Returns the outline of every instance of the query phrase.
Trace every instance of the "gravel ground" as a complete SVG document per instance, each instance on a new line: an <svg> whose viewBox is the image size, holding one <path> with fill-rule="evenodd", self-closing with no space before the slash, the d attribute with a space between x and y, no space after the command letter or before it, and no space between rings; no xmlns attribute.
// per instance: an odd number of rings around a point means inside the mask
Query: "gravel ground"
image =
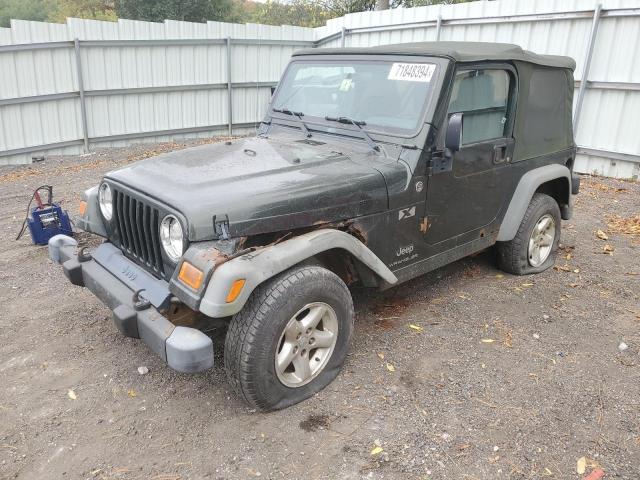
<svg viewBox="0 0 640 480"><path fill-rule="evenodd" d="M139 341L120 336L112 324L109 311L91 294L67 283L60 268L48 262L45 247L33 247L27 237L14 242L31 192L41 183L54 183L57 198L74 212L82 190L97 183L104 172L129 162L187 144L166 144L107 150L88 156L51 158L42 164L0 169L0 373L0 478L41 479L233 479L238 478L341 479L581 479L601 468L608 478L640 479L640 236L621 233L621 219L640 214L640 184L584 177L574 219L563 223L563 248L555 269L536 276L518 278L497 271L490 251L458 262L382 294L355 289L356 323L355 338L345 367L334 383L313 398L287 410L266 414L252 412L229 391L221 361L209 372L190 376L171 371ZM149 368L146 375L137 373L140 365ZM577 474L578 464L584 464L585 474ZM629 347L620 352L621 341Z"/></svg>

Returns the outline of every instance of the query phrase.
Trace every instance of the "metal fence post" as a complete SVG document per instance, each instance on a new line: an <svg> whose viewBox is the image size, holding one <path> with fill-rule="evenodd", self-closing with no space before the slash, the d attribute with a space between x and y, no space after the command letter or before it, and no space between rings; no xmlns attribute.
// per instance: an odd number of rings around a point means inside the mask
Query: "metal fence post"
<svg viewBox="0 0 640 480"><path fill-rule="evenodd" d="M436 27L436 41L440 41L441 30L442 26L442 16L440 13L437 18Z"/></svg>
<svg viewBox="0 0 640 480"><path fill-rule="evenodd" d="M81 116L81 120L83 136L84 152L89 153L89 142L87 122L86 107L84 86L83 79L81 58L80 49L80 43L78 38L74 38L74 47L76 63L78 87L79 91L79 96Z"/></svg>
<svg viewBox="0 0 640 480"><path fill-rule="evenodd" d="M232 96L232 92L231 55L231 38L227 36L226 41L226 49L227 71L227 79L228 109L228 135L231 136L233 131L233 117Z"/></svg>
<svg viewBox="0 0 640 480"><path fill-rule="evenodd" d="M345 46L346 37L347 31L345 27L343 26L341 30L341 48L344 48Z"/></svg>
<svg viewBox="0 0 640 480"><path fill-rule="evenodd" d="M584 98L588 82L589 71L594 49L600 19L602 10L602 4L598 4L595 9L588 43L586 55L582 72L576 105L573 118L574 136L577 134L580 117Z"/></svg>

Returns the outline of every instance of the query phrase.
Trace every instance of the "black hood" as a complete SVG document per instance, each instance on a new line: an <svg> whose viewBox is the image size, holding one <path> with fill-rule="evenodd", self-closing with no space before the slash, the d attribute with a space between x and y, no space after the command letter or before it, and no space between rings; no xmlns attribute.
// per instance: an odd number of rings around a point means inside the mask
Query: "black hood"
<svg viewBox="0 0 640 480"><path fill-rule="evenodd" d="M231 143L210 144L172 152L144 160L108 174L108 178L139 191L178 211L187 219L189 240L194 241L207 240L215 237L213 219L228 216L231 236L249 235L305 227L320 223L343 220L382 211L388 207L387 189L384 177L375 166L381 155L357 146L345 149L345 142L340 142L339 147L298 137L279 139L255 137L237 140Z"/></svg>

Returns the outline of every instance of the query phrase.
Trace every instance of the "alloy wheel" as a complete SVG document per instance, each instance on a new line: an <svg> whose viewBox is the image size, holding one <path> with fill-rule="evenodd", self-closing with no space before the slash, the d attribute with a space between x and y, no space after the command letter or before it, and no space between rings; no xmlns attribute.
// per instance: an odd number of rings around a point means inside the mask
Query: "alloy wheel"
<svg viewBox="0 0 640 480"><path fill-rule="evenodd" d="M549 214L544 214L536 223L530 237L528 247L528 262L533 267L539 267L548 259L554 244L556 224L554 218Z"/></svg>
<svg viewBox="0 0 640 480"><path fill-rule="evenodd" d="M275 355L275 368L278 379L285 385L289 387L300 387L310 382L322 371L327 364L334 350L338 336L338 320L334 309L328 304L321 302L314 302L306 305L295 314L286 325L281 335Z"/></svg>

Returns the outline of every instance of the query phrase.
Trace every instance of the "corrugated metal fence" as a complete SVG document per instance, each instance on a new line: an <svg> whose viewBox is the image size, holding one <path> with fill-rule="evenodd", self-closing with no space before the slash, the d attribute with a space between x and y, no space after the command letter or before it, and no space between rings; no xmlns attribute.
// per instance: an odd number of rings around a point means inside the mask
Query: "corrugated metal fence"
<svg viewBox="0 0 640 480"><path fill-rule="evenodd" d="M95 146L114 146L138 141L158 141L187 137L249 132L264 114L270 95L293 51L304 46L313 46L313 29L286 26L240 25L215 22L204 24L170 21L161 24L123 20L115 22L69 19L66 25L13 21L10 29L0 29L0 42L10 40L11 44L0 45L0 163L30 163L33 156L42 153L79 153Z"/></svg>
<svg viewBox="0 0 640 480"><path fill-rule="evenodd" d="M579 155L576 170L624 178L638 178L640 171L640 62L640 0L577 0L560 2L552 0L501 0L352 14L330 21L320 29L215 23L199 24L169 21L162 24L130 21L104 22L71 19L64 25L14 21L11 29L0 29L0 43L25 44L0 46L0 163L27 161L38 150L77 151L92 145L115 145L141 138L154 140L229 132L232 122L234 134L249 131L262 116L268 103L270 87L276 83L292 51L303 46L362 46L428 40L465 40L515 43L535 52L573 56L577 60L574 114ZM62 41L52 46L32 43Z"/></svg>

